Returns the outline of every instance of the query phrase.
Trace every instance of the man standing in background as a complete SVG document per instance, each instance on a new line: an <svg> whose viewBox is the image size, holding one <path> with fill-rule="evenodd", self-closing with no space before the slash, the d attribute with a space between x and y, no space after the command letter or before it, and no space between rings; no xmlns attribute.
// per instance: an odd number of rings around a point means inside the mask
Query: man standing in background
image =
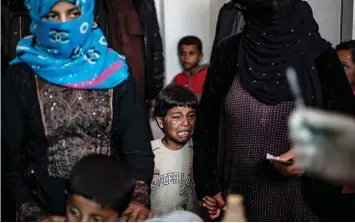
<svg viewBox="0 0 355 223"><path fill-rule="evenodd" d="M163 48L154 0L96 0L96 16L95 20L103 31L108 41L108 45L115 50L126 57L127 62L136 81L137 96L146 105L147 111L147 126L149 126L148 121L150 113L150 109L154 103L156 97L164 85L164 63Z"/></svg>

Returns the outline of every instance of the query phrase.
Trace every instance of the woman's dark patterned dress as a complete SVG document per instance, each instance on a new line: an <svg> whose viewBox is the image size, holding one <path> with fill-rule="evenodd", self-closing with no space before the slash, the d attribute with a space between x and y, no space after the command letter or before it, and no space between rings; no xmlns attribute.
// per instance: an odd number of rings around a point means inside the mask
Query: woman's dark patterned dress
<svg viewBox="0 0 355 223"><path fill-rule="evenodd" d="M248 221L317 221L318 219L304 199L302 195L302 178L292 177L284 177L265 159L267 153L277 156L289 150L291 146L288 139L287 122L288 117L294 107L294 102L284 102L275 106L266 105L258 101L249 94L241 85L239 77L237 75L225 99L224 116L224 174L223 178L225 183L223 193L238 193L243 195L245 199L245 205Z"/></svg>

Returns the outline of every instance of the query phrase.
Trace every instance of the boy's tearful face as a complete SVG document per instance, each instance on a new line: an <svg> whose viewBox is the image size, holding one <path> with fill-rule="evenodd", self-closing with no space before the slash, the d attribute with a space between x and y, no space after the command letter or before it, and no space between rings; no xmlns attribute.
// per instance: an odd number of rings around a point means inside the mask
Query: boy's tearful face
<svg viewBox="0 0 355 223"><path fill-rule="evenodd" d="M199 63L203 56L203 53L199 51L199 49L194 45L188 45L182 44L179 50L179 56L180 62L184 70L189 70L194 68L199 65Z"/></svg>
<svg viewBox="0 0 355 223"><path fill-rule="evenodd" d="M166 117L158 119L158 124L160 128L164 129L165 134L168 140L178 144L184 145L192 136L194 132L195 128L196 114L195 109L190 108L186 107L174 107L168 111Z"/></svg>
<svg viewBox="0 0 355 223"><path fill-rule="evenodd" d="M70 195L68 201L66 209L66 217L67 222L114 222L118 220L118 213L114 210L108 207L103 207L99 204L82 196L73 194L75 195Z"/></svg>

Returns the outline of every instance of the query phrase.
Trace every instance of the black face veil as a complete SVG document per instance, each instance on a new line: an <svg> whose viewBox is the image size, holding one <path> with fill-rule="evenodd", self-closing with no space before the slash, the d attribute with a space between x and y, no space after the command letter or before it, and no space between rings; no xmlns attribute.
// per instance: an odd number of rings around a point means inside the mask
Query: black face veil
<svg viewBox="0 0 355 223"><path fill-rule="evenodd" d="M312 10L307 2L300 0L243 0L243 4L246 4L245 18L247 23L241 35L241 40L238 59L240 78L243 85L254 97L266 104L276 104L286 101L292 101L293 97L290 91L285 74L287 68L292 67L296 69L299 81L303 89L305 99L307 104L317 104L318 96L319 83L313 78L317 77L317 72L314 66L314 60L329 47L329 43L320 37L318 25L314 19Z"/></svg>
<svg viewBox="0 0 355 223"><path fill-rule="evenodd" d="M301 1L299 0L234 0L234 2L236 2L240 3L245 6L251 9L270 10L277 10L281 8L286 5L292 4L293 3Z"/></svg>

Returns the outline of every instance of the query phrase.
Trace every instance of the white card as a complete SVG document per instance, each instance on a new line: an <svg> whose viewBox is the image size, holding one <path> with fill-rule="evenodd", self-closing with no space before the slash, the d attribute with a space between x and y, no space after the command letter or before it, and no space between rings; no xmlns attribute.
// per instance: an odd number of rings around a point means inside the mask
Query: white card
<svg viewBox="0 0 355 223"><path fill-rule="evenodd" d="M272 155L267 153L266 155L266 159L272 161L281 163L287 165L292 165L293 163L293 161L290 161L282 160L278 157L276 157Z"/></svg>

